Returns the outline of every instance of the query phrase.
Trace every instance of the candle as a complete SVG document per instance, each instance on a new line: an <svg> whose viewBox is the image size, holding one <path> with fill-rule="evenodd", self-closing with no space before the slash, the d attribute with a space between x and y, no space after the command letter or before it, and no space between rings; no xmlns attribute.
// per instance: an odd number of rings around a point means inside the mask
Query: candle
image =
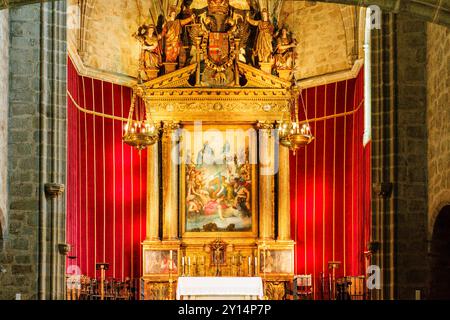
<svg viewBox="0 0 450 320"><path fill-rule="evenodd" d="M251 258L249 255L248 260L248 272L250 276L251 274Z"/></svg>
<svg viewBox="0 0 450 320"><path fill-rule="evenodd" d="M421 290L415 290L415 300L421 300Z"/></svg>
<svg viewBox="0 0 450 320"><path fill-rule="evenodd" d="M188 257L188 266L190 266L190 257Z"/></svg>
<svg viewBox="0 0 450 320"><path fill-rule="evenodd" d="M254 260L255 275L257 272L257 264L258 266L257 262L257 258L255 255Z"/></svg>
<svg viewBox="0 0 450 320"><path fill-rule="evenodd" d="M182 270L181 271L183 276L184 276L185 266L185 257L182 257L181 263L182 265Z"/></svg>
<svg viewBox="0 0 450 320"><path fill-rule="evenodd" d="M173 252L174 251L170 250L170 254L169 265L169 270L172 270L173 266L173 261L172 263L173 259Z"/></svg>

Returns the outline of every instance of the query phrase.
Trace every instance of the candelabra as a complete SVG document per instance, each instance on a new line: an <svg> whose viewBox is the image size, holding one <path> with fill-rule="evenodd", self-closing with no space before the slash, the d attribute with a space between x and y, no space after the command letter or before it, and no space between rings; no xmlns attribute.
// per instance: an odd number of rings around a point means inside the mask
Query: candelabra
<svg viewBox="0 0 450 320"><path fill-rule="evenodd" d="M294 155L299 148L308 144L311 143L314 138L311 132L307 117L307 113L302 99L303 111L305 115L305 122L303 123L300 122L298 116L298 89L294 88L292 91L291 106L291 112L289 120L280 122L278 128L280 144L283 146L287 147L292 151Z"/></svg>
<svg viewBox="0 0 450 320"><path fill-rule="evenodd" d="M124 127L124 134L122 138L125 143L139 150L142 150L155 143L159 137L159 128L153 121L151 117L150 110L145 104L145 102L137 101L137 94L133 91L130 109L127 121Z"/></svg>

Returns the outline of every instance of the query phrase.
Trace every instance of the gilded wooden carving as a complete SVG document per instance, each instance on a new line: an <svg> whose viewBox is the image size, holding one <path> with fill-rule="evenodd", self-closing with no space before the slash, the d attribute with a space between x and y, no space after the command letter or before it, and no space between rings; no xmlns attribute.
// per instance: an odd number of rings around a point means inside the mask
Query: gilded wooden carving
<svg viewBox="0 0 450 320"><path fill-rule="evenodd" d="M177 250L173 274L148 272L143 274L145 299L167 299L175 290L177 276L261 276L267 285L266 294L269 299L283 299L285 295L284 287L293 277L293 242L289 236L289 221L280 218L277 233L266 231L275 229L275 198L280 187L275 184L274 172L269 176L264 176L257 160L252 163L250 155L259 153L264 146L258 139L265 139L272 144L275 140L272 131L276 122L290 116L291 82L272 71L274 58L264 51L264 42L269 40L268 34L261 35L260 46L255 46L257 40L249 35L252 22L258 19L254 16L245 18L250 8L246 1L239 8L227 0L205 0L205 7L201 9L183 5L176 19L193 19L184 28L188 35L184 48L180 50L177 62L168 61L166 51L164 73L161 69L157 77L136 85L133 89L144 101L154 121L161 124L162 130L161 148L164 157L148 164L158 166L158 161L162 162L158 169L163 188L158 192L163 205L159 211L149 205L148 215L161 215L163 219L159 232L161 240L154 237L143 243L144 253L162 249L167 257L167 250ZM202 125L202 133L213 128L222 135L220 139L193 138L191 134L198 123ZM253 141L235 135L226 138L225 132L230 129L245 132L250 129L255 133ZM260 207L261 201L272 205L272 209L263 214ZM244 141L243 148L232 151L230 138L234 144ZM150 271L151 260L143 259L143 270ZM288 234L282 241L274 240L274 234ZM263 237L260 228L261 218L267 228ZM288 174L279 179L282 183L289 183ZM168 72L167 63L176 64L175 69ZM221 242L220 250L216 250L213 244ZM159 265L153 268L159 269L162 259L155 257ZM213 161L207 166L203 162L207 158ZM274 268L277 263L283 263L284 268ZM188 142L192 144L199 143L199 147L187 146ZM260 27L268 25L264 17ZM265 263L273 258L272 267ZM218 163L219 158L225 159L224 163ZM174 285L169 293L170 281ZM260 135L258 129L264 130L264 134ZM173 159L177 159L180 163L172 163ZM174 235L178 230L178 240ZM179 138L174 141L174 134Z"/></svg>

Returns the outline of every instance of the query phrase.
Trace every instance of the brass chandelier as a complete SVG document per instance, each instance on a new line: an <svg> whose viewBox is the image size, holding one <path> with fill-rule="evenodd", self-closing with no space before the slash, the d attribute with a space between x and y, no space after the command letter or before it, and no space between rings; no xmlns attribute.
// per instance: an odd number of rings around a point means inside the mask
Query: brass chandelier
<svg viewBox="0 0 450 320"><path fill-rule="evenodd" d="M133 147L134 147L140 151L155 143L159 138L159 127L152 121L150 110L142 100L137 100L137 95L133 89L133 93L127 122L124 127L123 142Z"/></svg>
<svg viewBox="0 0 450 320"><path fill-rule="evenodd" d="M289 118L287 121L281 121L278 126L279 140L281 145L290 149L295 156L297 150L303 146L306 146L314 140L308 120L306 110L303 102L303 98L298 89L294 84L291 95L290 108L291 110ZM298 112L298 101L299 95L302 99L303 111L305 115L305 120L301 122L299 121Z"/></svg>

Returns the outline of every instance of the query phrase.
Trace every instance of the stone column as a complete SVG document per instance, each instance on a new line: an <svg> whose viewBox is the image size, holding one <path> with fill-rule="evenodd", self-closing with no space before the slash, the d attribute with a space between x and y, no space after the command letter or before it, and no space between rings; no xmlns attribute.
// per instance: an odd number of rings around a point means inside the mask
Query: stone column
<svg viewBox="0 0 450 320"><path fill-rule="evenodd" d="M269 122L258 122L259 136L259 204L259 238L262 240L274 240L274 177L275 169L274 146L273 124Z"/></svg>
<svg viewBox="0 0 450 320"><path fill-rule="evenodd" d="M39 209L38 260L38 298L57 300L65 298L66 290L66 256L69 249L66 242L66 212L65 199L62 195L65 187L66 178L66 114L67 110L66 91L67 50L66 45L66 21L67 3L63 1L41 3L38 13L34 11L31 21L41 20L39 69L34 69L34 74L39 74L39 132L39 153ZM19 17L28 16L33 12L28 12L26 16L23 12ZM37 83L35 79L33 74L33 83Z"/></svg>
<svg viewBox="0 0 450 320"><path fill-rule="evenodd" d="M178 240L178 164L173 155L178 155L177 134L177 130L180 124L166 120L163 125L162 152L162 171L163 203L163 240Z"/></svg>
<svg viewBox="0 0 450 320"><path fill-rule="evenodd" d="M290 196L289 153L289 149L280 145L278 148L279 161L278 168L278 240L291 240L290 231Z"/></svg>
<svg viewBox="0 0 450 320"><path fill-rule="evenodd" d="M148 148L147 159L147 201L146 224L146 240L153 241L159 241L159 172L158 149L159 143L157 142Z"/></svg>

